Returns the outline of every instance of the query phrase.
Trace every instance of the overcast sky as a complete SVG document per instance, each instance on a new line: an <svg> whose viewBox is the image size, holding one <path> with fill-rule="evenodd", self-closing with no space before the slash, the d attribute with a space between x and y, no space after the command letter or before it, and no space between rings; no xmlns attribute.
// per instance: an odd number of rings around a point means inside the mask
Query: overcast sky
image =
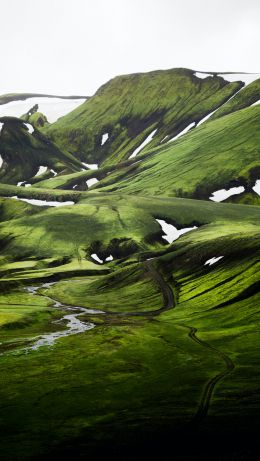
<svg viewBox="0 0 260 461"><path fill-rule="evenodd" d="M259 54L260 34L260 0L254 0L41 0L1 0L0 55L0 94L11 92L43 92L68 95L73 94L89 95L94 93L99 86L116 75L137 72L178 67L188 67L196 70L215 71L237 71L260 72Z"/></svg>

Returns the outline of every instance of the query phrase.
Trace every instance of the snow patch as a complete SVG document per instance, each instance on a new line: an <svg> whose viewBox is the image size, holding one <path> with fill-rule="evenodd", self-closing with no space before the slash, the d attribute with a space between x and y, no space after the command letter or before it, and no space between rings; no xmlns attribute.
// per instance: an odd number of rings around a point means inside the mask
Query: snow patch
<svg viewBox="0 0 260 461"><path fill-rule="evenodd" d="M74 189L79 185L77 184L73 186L72 185L72 189Z"/></svg>
<svg viewBox="0 0 260 461"><path fill-rule="evenodd" d="M92 178L88 180L87 179L86 183L89 189L92 185L93 185L97 183L98 182L100 181L96 178Z"/></svg>
<svg viewBox="0 0 260 461"><path fill-rule="evenodd" d="M220 256L218 257L214 257L208 260L204 263L204 265L208 265L210 266L214 264L218 261L224 257L225 256Z"/></svg>
<svg viewBox="0 0 260 461"><path fill-rule="evenodd" d="M1 154L0 157L0 169L2 165L3 164L3 160Z"/></svg>
<svg viewBox="0 0 260 461"><path fill-rule="evenodd" d="M89 164L82 162L81 162L83 165L92 170L94 170L98 169L98 164ZM85 172L85 169L84 170Z"/></svg>
<svg viewBox="0 0 260 461"><path fill-rule="evenodd" d="M112 261L114 259L112 255L108 256L105 260L106 261Z"/></svg>
<svg viewBox="0 0 260 461"><path fill-rule="evenodd" d="M240 89L233 94L226 102L222 103L221 104L220 106L213 111L207 115L202 119L198 122L197 127L199 126L206 121L217 111L221 108L237 95L241 90L242 88Z"/></svg>
<svg viewBox="0 0 260 461"><path fill-rule="evenodd" d="M171 243L175 240L176 240L182 235L197 228L197 226L194 226L190 228L184 228L179 230L174 226L170 224L169 224L164 220L156 219L156 220L160 225L165 235L161 236L170 243Z"/></svg>
<svg viewBox="0 0 260 461"><path fill-rule="evenodd" d="M31 135L34 131L34 129L32 125L27 123L25 123L25 125L28 129L28 131Z"/></svg>
<svg viewBox="0 0 260 461"><path fill-rule="evenodd" d="M216 109L207 115L202 119L198 122L197 127L199 126L210 118L219 108Z"/></svg>
<svg viewBox="0 0 260 461"><path fill-rule="evenodd" d="M57 175L57 172L52 169L50 171L53 173L54 177Z"/></svg>
<svg viewBox="0 0 260 461"><path fill-rule="evenodd" d="M177 139L187 133L191 128L195 126L195 122L191 122L193 123L190 123L187 127L174 137L172 138L168 141L167 140L167 144Z"/></svg>
<svg viewBox="0 0 260 461"><path fill-rule="evenodd" d="M52 206L56 207L59 206L74 205L75 203L76 202L70 201L63 202L53 201L47 201L35 199L31 199L19 198L16 196L12 196L11 198L26 202L33 205L42 206Z"/></svg>
<svg viewBox="0 0 260 461"><path fill-rule="evenodd" d="M160 144L164 142L164 140L165 142L167 138L168 140L169 136L170 135L166 135L160 142Z"/></svg>
<svg viewBox="0 0 260 461"><path fill-rule="evenodd" d="M259 195L260 195L260 180L256 180L255 186L252 187L253 190Z"/></svg>
<svg viewBox="0 0 260 461"><path fill-rule="evenodd" d="M234 187L227 190L223 189L213 192L211 197L209 197L209 199L215 202L220 202L227 199L228 197L239 194L243 193L245 190L244 186L237 186L239 187Z"/></svg>
<svg viewBox="0 0 260 461"><path fill-rule="evenodd" d="M21 181L17 183L18 188L19 187L23 185L24 183L25 185L25 181Z"/></svg>
<svg viewBox="0 0 260 461"><path fill-rule="evenodd" d="M199 72L195 72L195 74L194 75L199 78L202 79L204 79L208 77L212 77L214 75L212 74Z"/></svg>
<svg viewBox="0 0 260 461"><path fill-rule="evenodd" d="M4 124L4 123L0 122L0 135Z"/></svg>
<svg viewBox="0 0 260 461"><path fill-rule="evenodd" d="M135 149L133 153L129 156L129 159L134 158L147 144L151 142L152 139L157 131L157 129L154 129L141 144L140 146Z"/></svg>
<svg viewBox="0 0 260 461"><path fill-rule="evenodd" d="M260 100L257 101L250 106L255 106L260 104Z"/></svg>
<svg viewBox="0 0 260 461"><path fill-rule="evenodd" d="M40 166L38 171L34 177L36 177L46 172L47 171L47 167L45 166Z"/></svg>
<svg viewBox="0 0 260 461"><path fill-rule="evenodd" d="M91 254L91 258L100 263L101 264L103 264L103 260L100 259L97 254Z"/></svg>
<svg viewBox="0 0 260 461"><path fill-rule="evenodd" d="M105 144L109 137L109 134L108 133L104 133L102 136L101 146L103 146Z"/></svg>

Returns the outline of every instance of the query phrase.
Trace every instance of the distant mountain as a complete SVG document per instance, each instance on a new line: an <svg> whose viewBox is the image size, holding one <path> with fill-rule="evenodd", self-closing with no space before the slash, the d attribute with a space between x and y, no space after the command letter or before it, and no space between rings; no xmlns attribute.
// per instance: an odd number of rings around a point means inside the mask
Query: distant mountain
<svg viewBox="0 0 260 461"><path fill-rule="evenodd" d="M6 94L0 95L0 105L2 105L15 101L22 101L33 98L37 97L38 98L49 98L54 99L52 98L67 99L87 99L90 97L88 96L79 96L73 95L67 96L53 95L41 93L10 93Z"/></svg>

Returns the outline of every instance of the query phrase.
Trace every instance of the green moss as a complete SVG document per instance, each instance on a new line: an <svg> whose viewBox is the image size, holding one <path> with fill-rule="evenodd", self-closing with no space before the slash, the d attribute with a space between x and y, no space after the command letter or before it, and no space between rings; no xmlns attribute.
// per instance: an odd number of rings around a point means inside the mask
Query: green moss
<svg viewBox="0 0 260 461"><path fill-rule="evenodd" d="M133 172L126 172L123 178L114 176L112 185L109 181L109 177L98 184L99 190L130 194L189 197L203 199L208 199L213 191L230 187L236 183L240 185L253 186L259 174L258 169L259 165L258 156L258 127L260 115L260 107L252 107L234 113L216 120L209 121L174 142L151 151L153 155L141 161Z"/></svg>
<svg viewBox="0 0 260 461"><path fill-rule="evenodd" d="M34 177L37 172L40 165L46 165L51 168L55 167L57 162L62 162L63 167L68 167L71 171L80 170L82 164L65 150L61 151L54 143L49 141L40 131L35 128L34 132L30 134L25 124L20 119L13 117L2 117L0 120L4 125L1 132L0 149L3 160L3 166L0 172L0 182L14 184L19 181L24 181Z"/></svg>
<svg viewBox="0 0 260 461"><path fill-rule="evenodd" d="M83 160L100 163L115 163L127 158L144 140L157 127L157 132L149 146L158 146L166 135L172 137L181 131L192 122L197 122L210 112L218 107L237 91L242 86L242 82L230 83L220 77L208 78L202 80L194 76L193 71L186 69L171 69L173 70L160 71L143 74L135 74L117 77L101 87L91 99L72 112L43 131L60 146L70 150L74 155ZM106 132L109 134L109 140L101 147L102 134Z"/></svg>
<svg viewBox="0 0 260 461"><path fill-rule="evenodd" d="M212 116L212 120L223 116L241 109L248 107L260 99L260 79L257 79L238 92L235 96L222 107L215 112Z"/></svg>

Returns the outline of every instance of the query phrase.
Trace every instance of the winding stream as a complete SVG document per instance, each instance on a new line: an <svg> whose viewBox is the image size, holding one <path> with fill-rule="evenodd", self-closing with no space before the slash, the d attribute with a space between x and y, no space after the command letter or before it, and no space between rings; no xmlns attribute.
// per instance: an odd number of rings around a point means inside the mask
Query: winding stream
<svg viewBox="0 0 260 461"><path fill-rule="evenodd" d="M22 349L28 351L32 350L36 350L43 346L52 346L57 339L68 336L77 334L82 333L95 327L95 323L85 322L81 321L79 317L84 314L103 314L103 311L74 306L68 306L54 300L48 296L44 295L45 298L50 300L53 304L53 308L62 308L72 313L64 315L61 319L55 321L52 323L60 324L66 321L66 330L62 330L54 332L41 335L35 338L34 337L35 341L33 345ZM50 283L44 283L39 286L29 286L24 289L32 295L36 295L40 289L44 288L48 288L56 282Z"/></svg>

